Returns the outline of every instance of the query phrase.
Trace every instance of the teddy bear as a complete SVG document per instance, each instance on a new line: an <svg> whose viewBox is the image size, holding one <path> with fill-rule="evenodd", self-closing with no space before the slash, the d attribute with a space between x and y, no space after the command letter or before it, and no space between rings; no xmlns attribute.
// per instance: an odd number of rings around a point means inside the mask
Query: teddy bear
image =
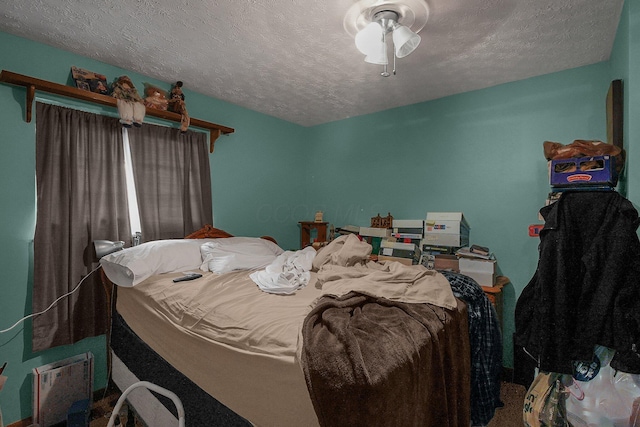
<svg viewBox="0 0 640 427"><path fill-rule="evenodd" d="M145 95L144 104L149 108L166 111L168 107L168 101L166 97L166 91L162 90L155 86L145 83Z"/></svg>
<svg viewBox="0 0 640 427"><path fill-rule="evenodd" d="M139 127L141 126L145 116L146 110L141 98L132 82L128 76L119 76L112 85L112 95L116 100L120 121L124 127L131 127L132 125Z"/></svg>
<svg viewBox="0 0 640 427"><path fill-rule="evenodd" d="M183 82L178 80L171 90L169 102L168 110L176 113L181 115L181 124L180 128L181 132L185 133L188 128L190 123L190 119L188 114L184 100L185 99L184 95L182 91Z"/></svg>

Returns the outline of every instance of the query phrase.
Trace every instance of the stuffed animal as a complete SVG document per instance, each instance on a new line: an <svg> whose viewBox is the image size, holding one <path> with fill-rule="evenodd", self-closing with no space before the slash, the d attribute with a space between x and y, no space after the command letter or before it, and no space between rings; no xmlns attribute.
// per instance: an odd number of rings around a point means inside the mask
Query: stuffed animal
<svg viewBox="0 0 640 427"><path fill-rule="evenodd" d="M168 105L168 101L166 97L166 92L153 85L145 84L145 96L144 103L146 107L161 110L167 110Z"/></svg>
<svg viewBox="0 0 640 427"><path fill-rule="evenodd" d="M190 123L190 119L188 114L184 100L185 98L181 88L183 85L182 81L177 81L171 91L168 110L176 113L181 115L181 125L180 129L184 134L188 128Z"/></svg>
<svg viewBox="0 0 640 427"><path fill-rule="evenodd" d="M130 127L133 125L139 127L142 125L146 111L145 107L139 94L128 76L119 76L112 85L112 96L116 99L120 120L124 127Z"/></svg>

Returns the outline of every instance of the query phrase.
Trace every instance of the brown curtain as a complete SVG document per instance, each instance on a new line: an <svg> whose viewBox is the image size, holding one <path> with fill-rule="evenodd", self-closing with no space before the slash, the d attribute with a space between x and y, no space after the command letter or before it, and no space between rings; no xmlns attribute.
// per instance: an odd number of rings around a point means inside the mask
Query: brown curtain
<svg viewBox="0 0 640 427"><path fill-rule="evenodd" d="M204 225L213 224L210 169L206 133L189 131L182 133L177 129L146 124L139 128L133 128L128 131L142 230L142 241L176 238L181 238L199 229Z"/></svg>
<svg viewBox="0 0 640 427"><path fill-rule="evenodd" d="M128 246L131 242L127 202L121 125L116 119L46 104L36 103L36 150L37 218L34 242L34 277L32 309L34 313L43 310L58 297L71 290L98 264L94 258L92 242L97 239L124 240ZM99 274L95 271L80 287L78 291L63 299L47 312L33 319L33 352L60 345L71 344L84 338L105 333L107 324L106 318L105 293L99 279Z"/></svg>

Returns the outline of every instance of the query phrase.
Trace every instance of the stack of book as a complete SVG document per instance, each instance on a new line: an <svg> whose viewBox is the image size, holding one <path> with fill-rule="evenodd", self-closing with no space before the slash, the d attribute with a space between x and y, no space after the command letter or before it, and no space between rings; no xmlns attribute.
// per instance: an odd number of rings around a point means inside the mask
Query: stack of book
<svg viewBox="0 0 640 427"><path fill-rule="evenodd" d="M468 245L470 228L462 212L428 212L424 224L424 238L421 243L422 253L422 258L420 263L429 269L459 271L458 258L455 252L462 246Z"/></svg>
<svg viewBox="0 0 640 427"><path fill-rule="evenodd" d="M422 250L422 254L435 255L455 255L455 253L458 248L449 246L437 246L425 244L423 243L421 250Z"/></svg>
<svg viewBox="0 0 640 427"><path fill-rule="evenodd" d="M380 248L380 244L382 240L391 236L391 229L387 228L369 227L360 227L359 231L359 235L370 244L372 245L372 254L377 254Z"/></svg>
<svg viewBox="0 0 640 427"><path fill-rule="evenodd" d="M346 226L336 228L336 232L340 234L340 235L353 234L358 234L360 230L360 226L348 225L344 225Z"/></svg>
<svg viewBox="0 0 640 427"><path fill-rule="evenodd" d="M359 227L359 235L366 238L373 237L385 238L391 236L391 230L387 228L365 227Z"/></svg>
<svg viewBox="0 0 640 427"><path fill-rule="evenodd" d="M459 259L459 267L460 273L470 277L482 286L494 286L496 278L496 260L494 255L490 252L489 248L477 245L472 245L469 247L464 247L455 252Z"/></svg>
<svg viewBox="0 0 640 427"><path fill-rule="evenodd" d="M391 236L395 238L397 241L405 243L413 243L419 246L424 236L424 220L399 220L393 219L393 226Z"/></svg>
<svg viewBox="0 0 640 427"><path fill-rule="evenodd" d="M378 257L378 261L396 261L406 265L418 264L421 256L420 246L415 243L408 242L394 241L394 237L389 239L383 239L381 242Z"/></svg>

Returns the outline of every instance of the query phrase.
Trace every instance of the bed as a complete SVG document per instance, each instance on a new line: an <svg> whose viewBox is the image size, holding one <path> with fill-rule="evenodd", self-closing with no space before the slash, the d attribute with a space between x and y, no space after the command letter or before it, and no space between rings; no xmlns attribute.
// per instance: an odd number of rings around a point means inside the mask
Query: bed
<svg viewBox="0 0 640 427"><path fill-rule="evenodd" d="M212 237L211 232L196 234L200 239L180 239L181 249L161 249L162 255L139 249L124 283L114 268L122 270L127 249L102 260L105 286L112 290L112 328L109 340L112 381L122 390L137 381L147 380L178 394L185 408L186 426L293 426L376 425L465 426L486 424L499 404L499 386L478 394L478 385L497 384L497 348L471 344L470 329L479 324L497 325L495 314L480 294L465 293L451 284L461 277L389 262L375 263L368 260L371 247L354 236L342 236L317 253L284 251L264 238L251 241L266 250L244 252L220 243L238 240L228 236ZM177 426L174 404L143 389L131 393L128 400L148 426ZM292 273L267 276L267 272L282 272L284 258L290 268L292 259L309 265ZM194 269L203 275L199 279L176 283L172 280ZM474 362L492 359L491 370ZM203 248L208 245L215 248L206 254Z"/></svg>

